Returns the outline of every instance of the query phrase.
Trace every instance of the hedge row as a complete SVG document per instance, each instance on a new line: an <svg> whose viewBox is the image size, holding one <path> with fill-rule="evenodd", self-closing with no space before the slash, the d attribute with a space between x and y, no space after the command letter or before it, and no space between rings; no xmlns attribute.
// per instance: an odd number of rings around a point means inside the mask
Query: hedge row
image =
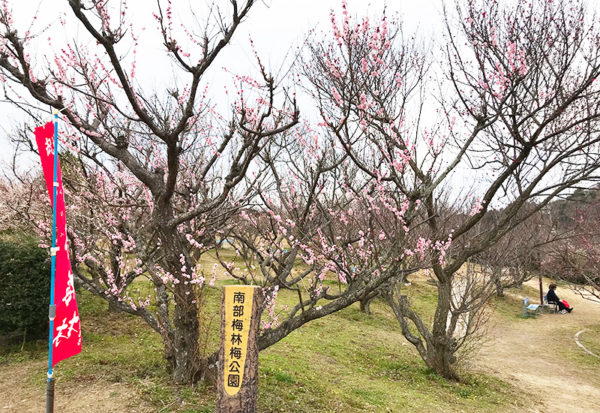
<svg viewBox="0 0 600 413"><path fill-rule="evenodd" d="M50 261L47 250L40 248L33 237L22 237L8 240L0 240L0 335L16 332L26 332L27 337L32 339L46 336L48 329L48 313L50 281Z"/></svg>

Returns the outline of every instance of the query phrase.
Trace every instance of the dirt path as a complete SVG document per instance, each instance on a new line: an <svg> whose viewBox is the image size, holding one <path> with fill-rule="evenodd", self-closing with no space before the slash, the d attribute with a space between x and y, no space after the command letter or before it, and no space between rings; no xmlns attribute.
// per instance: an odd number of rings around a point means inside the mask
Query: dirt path
<svg viewBox="0 0 600 413"><path fill-rule="evenodd" d="M565 288L559 289L558 294L561 299L566 299L575 309L570 315L542 314L536 319L519 320L518 322L497 316L494 317L489 340L480 353L477 364L481 369L504 379L540 399L539 405L531 406L531 412L600 412L600 365L596 359L579 348L574 339L575 334L587 326L600 324L600 305L584 300ZM584 358L589 356L589 361Z"/></svg>
<svg viewBox="0 0 600 413"><path fill-rule="evenodd" d="M55 398L55 412L66 413L76 413L93 411L98 412L120 413L124 412L135 413L143 413L156 411L150 405L141 399L134 388L120 383L107 382L101 379L91 377L87 380L67 383L57 382ZM45 384L31 383L31 377L38 372L44 372L47 365L45 361L14 364L2 366L2 373L0 377L0 413L17 412L22 413L29 412L36 413L45 411ZM92 405L94 410L89 410ZM40 379L44 379L43 374Z"/></svg>

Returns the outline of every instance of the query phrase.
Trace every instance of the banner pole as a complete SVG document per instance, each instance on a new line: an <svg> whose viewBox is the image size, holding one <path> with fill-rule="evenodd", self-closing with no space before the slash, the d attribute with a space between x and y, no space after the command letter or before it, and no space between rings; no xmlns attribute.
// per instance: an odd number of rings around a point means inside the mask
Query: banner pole
<svg viewBox="0 0 600 413"><path fill-rule="evenodd" d="M51 279L50 294L49 317L49 351L47 381L46 402L46 413L53 413L54 409L54 390L53 367L53 346L54 320L56 312L56 308L54 300L56 261L56 254L58 249L56 246L56 222L57 206L58 172L58 111L54 109L54 149L53 180L52 203L53 212L52 231L51 262Z"/></svg>

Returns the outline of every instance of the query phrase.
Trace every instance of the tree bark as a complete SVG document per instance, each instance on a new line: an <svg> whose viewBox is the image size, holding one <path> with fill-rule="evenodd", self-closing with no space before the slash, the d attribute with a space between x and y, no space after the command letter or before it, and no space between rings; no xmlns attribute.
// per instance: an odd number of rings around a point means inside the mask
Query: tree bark
<svg viewBox="0 0 600 413"><path fill-rule="evenodd" d="M456 361L455 353L456 349L456 340L452 337L453 331L447 327L447 318L450 310L451 282L445 277L441 277L444 282L439 281L438 298L438 305L432 330L428 329L416 312L411 309L406 296L399 293L396 299L393 293L384 292L383 296L392 309L401 327L403 336L414 346L427 366L441 376L450 380L457 381L459 377L453 366ZM409 319L417 329L418 334L414 334L409 325Z"/></svg>
<svg viewBox="0 0 600 413"><path fill-rule="evenodd" d="M428 367L435 371L439 375L449 380L458 381L459 377L453 366L456 360L452 346L452 339L448 340L447 337L439 338L437 343L428 344L428 354L424 361Z"/></svg>
<svg viewBox="0 0 600 413"><path fill-rule="evenodd" d="M201 364L199 358L199 346L198 341L199 331L197 307L192 301L194 296L192 285L180 283L174 286L175 300L174 317L173 321L174 329L173 357L172 374L174 381L179 384L187 384L195 382L200 369Z"/></svg>
<svg viewBox="0 0 600 413"><path fill-rule="evenodd" d="M181 271L182 266L181 257L185 259L184 263L187 268L191 268L186 247L176 229L162 226L160 230L161 239L165 253L165 258L168 271L178 280L173 286L173 297L174 305L172 325L172 331L163 333L163 341L165 345L165 356L168 360L174 382L178 384L190 384L196 382L201 374L202 363L200 359L199 342L198 344L199 332L198 312L195 295L194 285L189 282L187 277ZM163 217L160 222L168 221Z"/></svg>
<svg viewBox="0 0 600 413"><path fill-rule="evenodd" d="M504 297L504 287L499 276L498 276L494 278L494 282L496 289L496 296L499 297Z"/></svg>
<svg viewBox="0 0 600 413"><path fill-rule="evenodd" d="M108 308L109 312L116 313L121 313L122 311L120 307L113 302L112 301L108 301Z"/></svg>
<svg viewBox="0 0 600 413"><path fill-rule="evenodd" d="M367 294L365 294L360 300L360 311L365 313L365 314L369 315L371 314L370 309L370 305L375 296L371 296Z"/></svg>
<svg viewBox="0 0 600 413"><path fill-rule="evenodd" d="M438 374L445 378L456 381L459 378L452 365L456 362L453 334L454 330L448 327L448 316L451 310L452 290L452 277L442 272L438 277L438 302L434 319L431 337L427 342L427 355L424 360L426 364Z"/></svg>

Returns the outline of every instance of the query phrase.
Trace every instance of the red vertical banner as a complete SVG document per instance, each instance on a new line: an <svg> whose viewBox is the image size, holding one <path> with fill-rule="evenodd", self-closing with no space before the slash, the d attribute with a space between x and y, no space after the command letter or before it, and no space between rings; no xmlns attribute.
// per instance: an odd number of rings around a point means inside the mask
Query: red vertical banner
<svg viewBox="0 0 600 413"><path fill-rule="evenodd" d="M52 366L63 360L81 352L81 332L78 309L76 300L73 277L70 260L66 226L66 219L63 187L61 175L60 164L58 164L57 172L56 219L56 261L54 299L56 307L56 313L54 324ZM45 179L51 202L52 204L53 190L54 140L54 123L50 122L45 125L35 129L35 135Z"/></svg>

